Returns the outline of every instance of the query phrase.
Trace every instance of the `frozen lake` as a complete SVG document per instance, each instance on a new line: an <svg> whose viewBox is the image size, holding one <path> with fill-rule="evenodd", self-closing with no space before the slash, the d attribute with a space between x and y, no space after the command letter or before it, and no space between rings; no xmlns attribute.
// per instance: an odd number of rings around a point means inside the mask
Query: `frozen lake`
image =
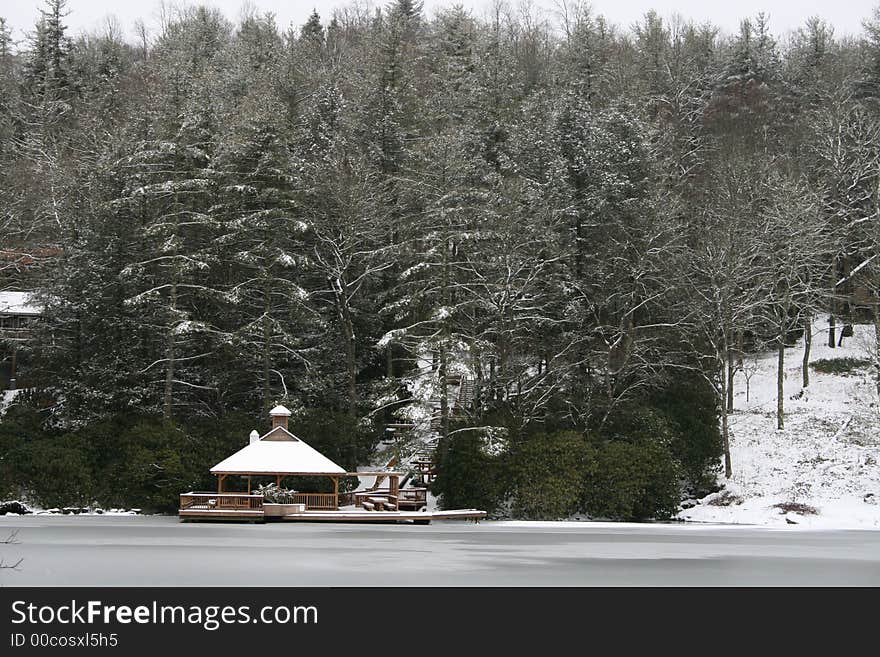
<svg viewBox="0 0 880 657"><path fill-rule="evenodd" d="M429 526L279 523L266 525L179 523L176 517L96 516L0 516L0 539L18 529L17 544L0 546L0 555L7 563L24 558L19 571L0 570L0 586L94 585L99 586L253 585L258 586L538 585L880 585L880 531L821 531L698 525L645 525L594 523L497 523L439 522Z"/></svg>

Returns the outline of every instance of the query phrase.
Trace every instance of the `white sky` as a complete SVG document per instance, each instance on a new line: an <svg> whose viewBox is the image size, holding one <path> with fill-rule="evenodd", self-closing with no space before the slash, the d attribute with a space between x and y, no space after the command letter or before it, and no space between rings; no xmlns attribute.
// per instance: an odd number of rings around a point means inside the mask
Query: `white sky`
<svg viewBox="0 0 880 657"><path fill-rule="evenodd" d="M805 18L816 14L833 24L838 35L860 33L862 20L870 16L873 8L880 0L593 0L594 13L604 14L612 23L627 26L637 20L649 9L654 8L664 17L676 13L699 22L709 20L729 32L735 31L740 19L763 11L769 15L772 29L778 35L783 35L802 24ZM66 20L73 34L99 28L108 15L116 15L126 34L131 34L134 21L140 17L148 26L156 24L159 0L68 0L69 15ZM315 7L324 19L330 15L334 7L350 4L350 0L247 0L260 12L273 12L280 27L285 27L292 22L297 26L302 24ZM44 0L0 0L0 15L6 18L18 40L32 27ZM202 3L217 6L232 20L239 15L244 0L206 0ZM458 0L457 4L470 8L480 16L492 0ZM550 12L555 11L562 0L531 0L532 5ZM429 13L438 7L456 4L451 0L424 0L425 8ZM385 1L367 0L376 5L386 5ZM511 4L517 6L524 0L512 0Z"/></svg>

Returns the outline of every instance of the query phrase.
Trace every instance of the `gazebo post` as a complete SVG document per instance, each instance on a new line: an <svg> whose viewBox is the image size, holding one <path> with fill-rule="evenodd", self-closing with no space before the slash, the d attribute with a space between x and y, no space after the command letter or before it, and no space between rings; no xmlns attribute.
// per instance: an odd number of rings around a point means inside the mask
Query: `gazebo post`
<svg viewBox="0 0 880 657"><path fill-rule="evenodd" d="M222 493L223 491L223 483L226 476L225 474L220 474L218 477L218 494Z"/></svg>
<svg viewBox="0 0 880 657"><path fill-rule="evenodd" d="M279 473L277 476L276 474L276 486L279 488L281 488L281 481L282 477Z"/></svg>
<svg viewBox="0 0 880 657"><path fill-rule="evenodd" d="M330 478L333 480L334 488L334 510L339 510L338 480L338 476L334 476Z"/></svg>
<svg viewBox="0 0 880 657"><path fill-rule="evenodd" d="M251 475L248 475L247 477L248 489L247 488L248 495L251 495Z"/></svg>
<svg viewBox="0 0 880 657"><path fill-rule="evenodd" d="M389 476L389 485L390 495L395 498L395 510L399 510L399 478L397 474Z"/></svg>

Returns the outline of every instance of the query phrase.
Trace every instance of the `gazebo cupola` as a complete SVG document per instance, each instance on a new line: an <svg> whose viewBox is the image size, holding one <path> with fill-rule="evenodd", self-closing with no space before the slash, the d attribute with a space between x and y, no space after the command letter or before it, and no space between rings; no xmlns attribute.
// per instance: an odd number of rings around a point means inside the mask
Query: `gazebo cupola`
<svg viewBox="0 0 880 657"><path fill-rule="evenodd" d="M288 419L291 415L291 411L282 405L278 405L269 412L272 424L271 428L274 429L281 426L283 429L288 430Z"/></svg>

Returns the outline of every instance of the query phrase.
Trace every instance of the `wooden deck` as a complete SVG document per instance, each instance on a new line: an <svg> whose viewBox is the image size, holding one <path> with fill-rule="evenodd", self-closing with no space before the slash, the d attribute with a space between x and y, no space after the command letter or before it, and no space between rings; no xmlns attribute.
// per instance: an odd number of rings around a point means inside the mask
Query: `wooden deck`
<svg viewBox="0 0 880 657"><path fill-rule="evenodd" d="M391 496L377 490L352 496L359 503L339 509L335 508L335 496L324 494L302 494L303 499L295 502L306 504L306 511L295 513L269 519L279 521L308 522L401 522L427 524L433 520L454 519L469 519L478 520L486 517L486 512L472 509L428 512L424 510L426 493L424 489L416 489L411 495ZM262 496L239 493L190 493L181 494L179 516L181 520L235 520L257 522L265 522L267 517L264 511ZM409 503L413 510L402 510L399 506ZM410 493L411 489L403 489L398 493Z"/></svg>
<svg viewBox="0 0 880 657"><path fill-rule="evenodd" d="M436 511L367 511L355 509L343 509L333 512L308 511L298 514L291 514L284 516L282 520L288 522L334 522L357 523L401 523L428 524L433 520L479 520L486 517L486 512L472 509L462 510Z"/></svg>
<svg viewBox="0 0 880 657"><path fill-rule="evenodd" d="M179 512L179 518L188 520L193 519L212 520L238 520L254 522L265 522L265 516L263 511L237 510L181 509Z"/></svg>

